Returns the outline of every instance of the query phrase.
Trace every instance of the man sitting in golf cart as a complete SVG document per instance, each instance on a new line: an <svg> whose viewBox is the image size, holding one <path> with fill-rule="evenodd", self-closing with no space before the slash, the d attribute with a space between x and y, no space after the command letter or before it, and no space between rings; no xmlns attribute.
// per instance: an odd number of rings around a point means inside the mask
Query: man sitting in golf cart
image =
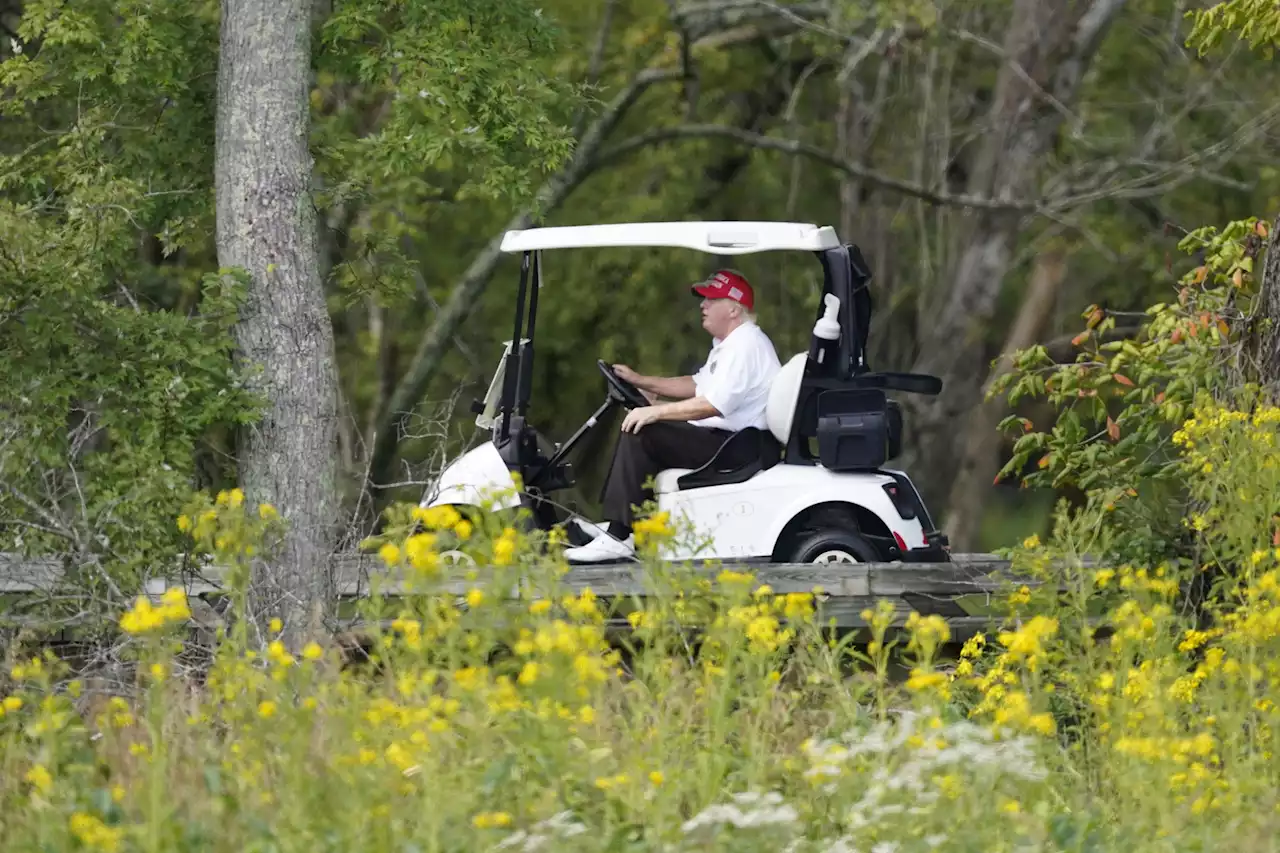
<svg viewBox="0 0 1280 853"><path fill-rule="evenodd" d="M721 270L690 289L701 298L702 328L714 338L706 362L693 376L647 377L622 364L613 366L618 376L645 392L652 400L661 397L672 400L630 410L624 419L604 493L603 514L608 526L579 522L579 528L592 538L587 544L566 550L566 559L575 562L595 562L625 559L634 556L633 509L653 497L643 484L666 468L698 468L707 463L733 433L751 427L767 430L766 411L770 385L781 364L771 341L755 322L753 290L744 275L732 270Z"/></svg>

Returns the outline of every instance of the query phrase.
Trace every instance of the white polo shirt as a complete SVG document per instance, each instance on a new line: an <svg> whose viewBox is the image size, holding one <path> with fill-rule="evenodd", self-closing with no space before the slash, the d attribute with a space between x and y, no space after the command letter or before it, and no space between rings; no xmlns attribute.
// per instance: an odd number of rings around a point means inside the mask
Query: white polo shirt
<svg viewBox="0 0 1280 853"><path fill-rule="evenodd" d="M770 338L754 323L747 322L740 325L722 339L715 339L706 362L692 377L695 384L695 394L708 400L723 415L689 421L696 426L736 431L751 427L767 429L766 411L769 391L773 378L780 368L780 362Z"/></svg>

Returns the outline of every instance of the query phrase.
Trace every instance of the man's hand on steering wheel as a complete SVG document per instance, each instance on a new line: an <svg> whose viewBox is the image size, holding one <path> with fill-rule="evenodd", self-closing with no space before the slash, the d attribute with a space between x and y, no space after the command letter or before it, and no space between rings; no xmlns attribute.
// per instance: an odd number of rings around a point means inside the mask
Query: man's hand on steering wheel
<svg viewBox="0 0 1280 853"><path fill-rule="evenodd" d="M629 381L620 376L615 370L613 366L602 359L597 359L597 366L605 378L611 397L629 408L642 408L648 406L652 402L647 395Z"/></svg>
<svg viewBox="0 0 1280 853"><path fill-rule="evenodd" d="M651 404L657 402L657 395L644 386L644 381L646 377L624 364L614 364L612 365L617 376L635 387Z"/></svg>

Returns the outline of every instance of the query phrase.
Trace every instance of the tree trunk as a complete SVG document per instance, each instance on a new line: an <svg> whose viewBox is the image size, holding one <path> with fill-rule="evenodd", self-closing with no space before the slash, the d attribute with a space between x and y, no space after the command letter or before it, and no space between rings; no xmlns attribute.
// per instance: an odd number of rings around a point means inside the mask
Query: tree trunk
<svg viewBox="0 0 1280 853"><path fill-rule="evenodd" d="M267 402L263 418L238 436L239 477L250 501L273 503L289 526L282 552L255 568L251 583L251 618L260 624L274 615L283 619L288 643L316 629L332 598L329 559L336 539L337 487L337 388L333 333L319 272L316 215L310 193L312 162L308 147L308 98L310 67L311 0L223 0L217 107L215 175L219 266L246 269L251 277L247 301L234 333L241 360L260 367L255 383Z"/></svg>
<svg viewBox="0 0 1280 853"><path fill-rule="evenodd" d="M1035 198L1041 164L1051 149L1064 116L1076 99L1081 80L1103 36L1124 0L1016 0L1003 46L1004 57L985 122L987 130L968 184L969 194L1005 201ZM933 398L903 400L910 409L903 460L930 506L942 505L958 472L957 442L964 422L980 399L980 390L987 373L984 362L985 328L990 324L1023 216L1009 209L966 210L960 244L964 247L947 279L951 285L945 304L939 305L913 370L939 376L945 382L942 393Z"/></svg>
<svg viewBox="0 0 1280 853"><path fill-rule="evenodd" d="M1013 354L1034 344L1040 337L1051 315L1066 269L1065 254L1061 249L1055 248L1041 253L1036 259L1028 289L1003 349L981 393L982 402L971 414L959 446L960 454L958 471L946 507L944 528L956 552L970 552L978 548L980 528L985 512L985 501L999 467L1000 435L996 428L1008 408L1001 398L986 400L986 395L994 382L1011 368Z"/></svg>
<svg viewBox="0 0 1280 853"><path fill-rule="evenodd" d="M1260 383L1268 389L1273 398L1280 400L1280 216L1277 217L1269 229L1263 271L1259 286L1258 309L1254 312L1257 319L1263 322L1258 332L1256 356Z"/></svg>

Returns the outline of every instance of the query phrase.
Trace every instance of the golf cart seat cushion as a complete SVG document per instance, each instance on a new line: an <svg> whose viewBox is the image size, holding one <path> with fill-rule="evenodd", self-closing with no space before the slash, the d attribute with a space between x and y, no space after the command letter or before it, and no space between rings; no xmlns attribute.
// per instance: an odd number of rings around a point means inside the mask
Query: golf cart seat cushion
<svg viewBox="0 0 1280 853"><path fill-rule="evenodd" d="M732 434L724 441L710 460L699 468L679 474L676 478L676 490L743 483L758 473L772 467L780 461L782 445L767 431L752 426Z"/></svg>
<svg viewBox="0 0 1280 853"><path fill-rule="evenodd" d="M655 479L655 494L662 494L673 493L679 490L679 478L686 474L690 473L693 469L683 468L671 468L659 472Z"/></svg>
<svg viewBox="0 0 1280 853"><path fill-rule="evenodd" d="M784 444L788 441L800 391L808 354L803 352L792 356L779 370L772 381L767 401L766 412L766 421L770 432L777 441Z"/></svg>

